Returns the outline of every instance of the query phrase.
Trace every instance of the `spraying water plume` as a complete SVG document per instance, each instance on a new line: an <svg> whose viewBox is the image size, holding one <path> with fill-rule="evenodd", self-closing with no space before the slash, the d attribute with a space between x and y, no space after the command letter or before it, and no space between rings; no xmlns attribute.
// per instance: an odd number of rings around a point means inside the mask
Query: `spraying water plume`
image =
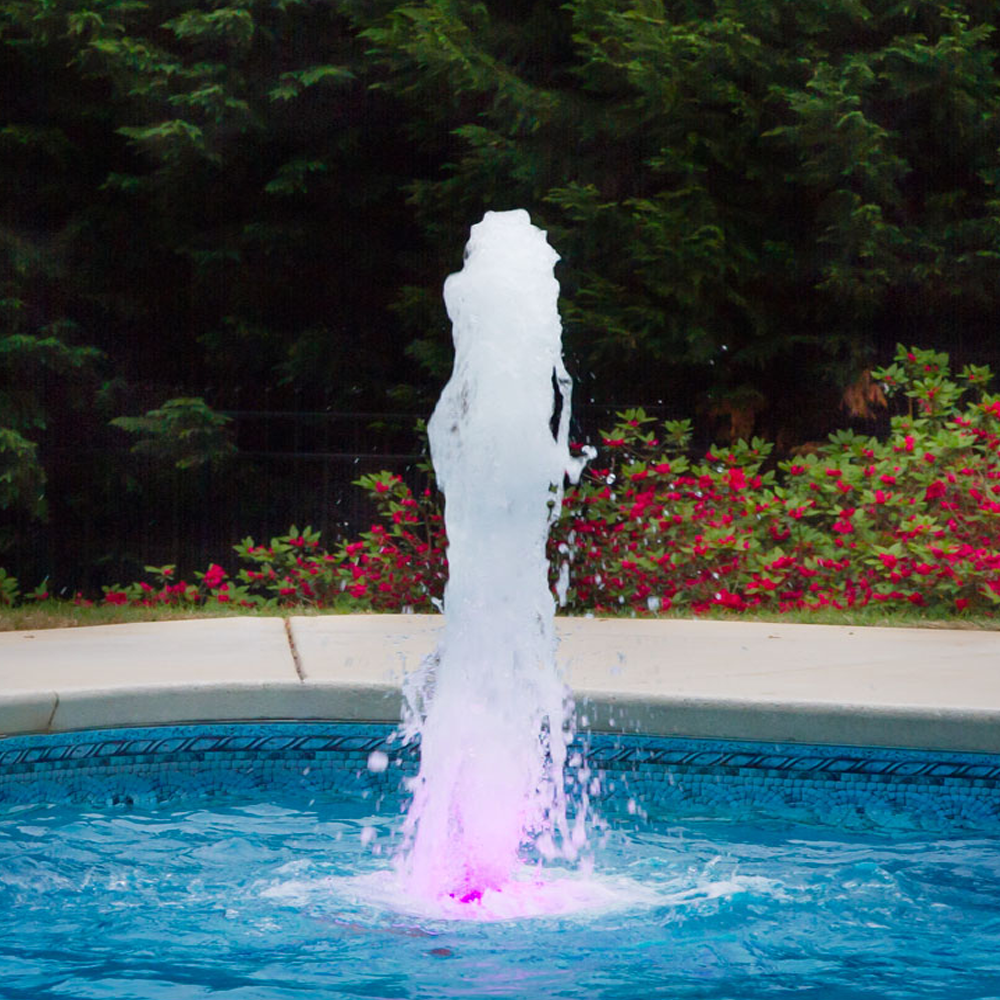
<svg viewBox="0 0 1000 1000"><path fill-rule="evenodd" d="M443 294L453 326L454 369L428 425L431 455L445 503L449 574L444 600L446 622L437 651L407 685L404 732L421 740L421 763L405 825L406 843L400 865L409 891L424 898L447 897L462 903L481 902L485 894L504 892L521 867L521 849L532 844L541 856L573 858L584 840L585 808L578 809L570 829L563 778L567 742L571 737L572 705L555 661L554 600L548 584L547 537L551 522L559 513L565 476L576 482L588 457L572 458L567 445L572 384L563 362L554 251L524 210L489 212L471 231L462 271L447 278Z"/></svg>

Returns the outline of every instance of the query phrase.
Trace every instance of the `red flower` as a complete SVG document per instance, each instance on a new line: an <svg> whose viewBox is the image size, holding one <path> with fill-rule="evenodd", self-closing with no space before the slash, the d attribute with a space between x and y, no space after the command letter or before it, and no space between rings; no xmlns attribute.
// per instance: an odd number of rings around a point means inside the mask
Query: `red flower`
<svg viewBox="0 0 1000 1000"><path fill-rule="evenodd" d="M735 610L742 610L746 608L746 603L740 595L726 590L722 590L713 597L712 603Z"/></svg>
<svg viewBox="0 0 1000 1000"><path fill-rule="evenodd" d="M732 468L727 474L728 483L733 490L739 491L747 488L747 481L743 470L739 468Z"/></svg>

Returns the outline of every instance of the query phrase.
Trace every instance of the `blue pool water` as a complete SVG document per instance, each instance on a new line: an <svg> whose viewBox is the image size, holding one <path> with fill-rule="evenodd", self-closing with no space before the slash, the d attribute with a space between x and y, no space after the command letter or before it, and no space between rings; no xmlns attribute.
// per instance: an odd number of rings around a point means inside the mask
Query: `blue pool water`
<svg viewBox="0 0 1000 1000"><path fill-rule="evenodd" d="M138 1000L513 997L624 998L949 998L1000 998L1000 760L990 756L592 736L584 748L605 789L606 832L595 847L593 876L601 901L573 915L483 923L409 916L388 897L375 904L364 890L384 871L401 815L394 787L413 760L393 757L388 728L315 725L193 727L0 740L0 998L134 998ZM363 763L377 745L390 750L390 768L374 774Z"/></svg>

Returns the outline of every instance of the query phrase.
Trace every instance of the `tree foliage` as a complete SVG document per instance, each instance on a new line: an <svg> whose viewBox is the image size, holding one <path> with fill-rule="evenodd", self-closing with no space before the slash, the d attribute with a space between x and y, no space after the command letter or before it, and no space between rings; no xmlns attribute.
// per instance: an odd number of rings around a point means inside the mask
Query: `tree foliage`
<svg viewBox="0 0 1000 1000"><path fill-rule="evenodd" d="M19 509L40 520L47 512L45 469L39 458L37 437L48 428L51 410L72 406L80 377L88 374L101 356L96 348L72 344L73 324L67 321L55 322L37 333L25 332L25 303L15 298L0 299L0 454L0 510ZM0 551L10 544L9 532L0 526Z"/></svg>
<svg viewBox="0 0 1000 1000"><path fill-rule="evenodd" d="M408 225L390 226L406 157L394 160L393 103L356 80L354 66L365 59L362 45L331 3L216 3L53 0L0 4L4 93L12 95L3 140L5 266L20 270L16 292L45 314L57 305L113 357L124 377L179 385L233 382L255 387L289 378L302 387L330 387L345 400L384 389L394 376L383 360L396 354L383 308L389 297L380 254L391 257ZM299 362L302 346L316 339L320 326L326 350L321 364Z"/></svg>
<svg viewBox="0 0 1000 1000"><path fill-rule="evenodd" d="M460 244L462 228L484 208L529 205L565 258L564 311L579 369L595 373L603 397L652 399L677 395L712 412L735 401L772 410L775 430L797 412L814 412L871 365L874 355L914 328L928 341L960 349L991 344L998 302L1000 97L995 4L834 0L733 2L729 0L572 0L556 9L545 3L507 4L428 0L393 6L374 20L362 5L357 14L394 91L409 101L417 138L450 136L454 146L443 175L411 184L411 200L426 229L451 249ZM418 297L412 290L402 300L409 309Z"/></svg>
<svg viewBox="0 0 1000 1000"><path fill-rule="evenodd" d="M107 422L125 412L167 413L167 399L213 399L206 386L281 406L427 410L451 359L440 282L459 265L469 226L487 209L527 208L561 253L566 342L583 397L618 403L664 401L676 416L693 414L717 436L771 435L781 449L843 422L839 405L871 418L880 398L866 372L898 341L930 343L957 359L1000 363L994 331L1000 296L1000 6L975 0L421 0L0 0L0 297L6 305L0 341L0 504L41 515L45 499L78 518L130 470L104 468L100 484L83 452L113 439Z"/></svg>
<svg viewBox="0 0 1000 1000"><path fill-rule="evenodd" d="M168 400L160 407L138 417L119 417L112 419L111 424L138 437L132 448L133 452L147 455L183 469L221 462L236 450L226 435L226 425L231 421L227 416L214 412L203 399L182 397Z"/></svg>

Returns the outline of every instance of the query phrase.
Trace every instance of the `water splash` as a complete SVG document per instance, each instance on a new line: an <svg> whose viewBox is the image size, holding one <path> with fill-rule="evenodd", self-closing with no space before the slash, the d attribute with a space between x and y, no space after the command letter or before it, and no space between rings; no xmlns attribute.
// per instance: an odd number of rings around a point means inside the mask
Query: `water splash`
<svg viewBox="0 0 1000 1000"><path fill-rule="evenodd" d="M444 600L446 622L437 650L405 687L404 734L420 738L421 762L404 828L405 843L399 861L401 879L415 897L474 905L523 883L522 851L529 847L544 858L575 859L585 839L586 803L579 804L570 823L563 780L567 744L572 735L572 704L555 662L554 599L549 587L546 543L550 524L559 511L565 476L576 481L588 457L572 458L567 446L572 384L562 359L557 283L552 270L559 257L524 210L487 214L471 231L462 271L447 278L443 294L453 326L454 369L428 425L432 459L445 502L449 573Z"/></svg>

